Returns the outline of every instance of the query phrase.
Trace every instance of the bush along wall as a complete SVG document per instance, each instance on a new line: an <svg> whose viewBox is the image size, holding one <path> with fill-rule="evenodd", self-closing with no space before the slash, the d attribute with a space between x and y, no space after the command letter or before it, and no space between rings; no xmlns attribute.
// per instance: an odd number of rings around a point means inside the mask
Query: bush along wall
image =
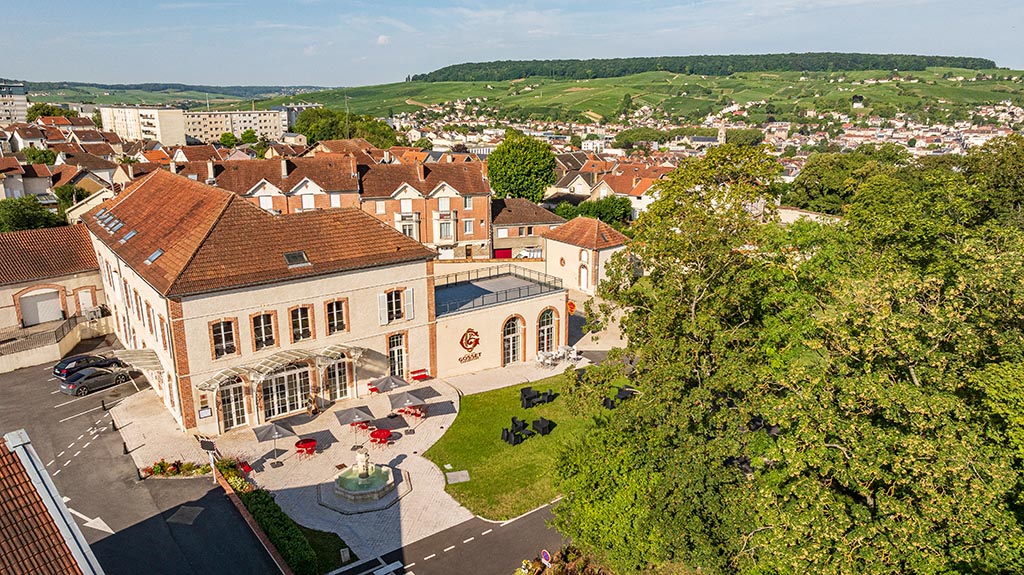
<svg viewBox="0 0 1024 575"><path fill-rule="evenodd" d="M238 494L243 503L258 524L296 575L318 575L318 564L315 552L296 524L280 507L269 492L263 489L257 489Z"/></svg>

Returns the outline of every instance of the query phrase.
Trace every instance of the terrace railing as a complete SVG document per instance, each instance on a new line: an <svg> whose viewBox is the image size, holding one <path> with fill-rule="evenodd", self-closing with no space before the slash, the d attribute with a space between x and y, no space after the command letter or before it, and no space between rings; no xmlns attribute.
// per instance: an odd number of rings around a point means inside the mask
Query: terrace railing
<svg viewBox="0 0 1024 575"><path fill-rule="evenodd" d="M559 278L510 264L493 266L435 277L435 289L494 277L511 276L532 282L531 284L494 292L472 298L437 303L436 315L440 316L458 312L462 312L516 300L563 290L562 282Z"/></svg>
<svg viewBox="0 0 1024 575"><path fill-rule="evenodd" d="M54 328L43 331L32 331L24 329L13 329L0 332L0 356L19 352L55 344L63 340L78 323L81 318L77 316L72 316L63 321Z"/></svg>

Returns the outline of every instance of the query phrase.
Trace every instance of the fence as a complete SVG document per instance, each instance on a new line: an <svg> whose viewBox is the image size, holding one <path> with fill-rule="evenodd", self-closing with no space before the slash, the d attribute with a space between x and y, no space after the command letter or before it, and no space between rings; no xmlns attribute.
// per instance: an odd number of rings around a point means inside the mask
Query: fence
<svg viewBox="0 0 1024 575"><path fill-rule="evenodd" d="M519 286L470 298L436 303L436 315L440 316L479 308L562 290L562 281L558 278L510 264L506 264L486 268L449 274L435 278L435 289L442 287L471 282L493 277L511 276L532 282L528 285Z"/></svg>
<svg viewBox="0 0 1024 575"><path fill-rule="evenodd" d="M0 356L7 355L55 344L63 340L78 323L81 318L77 316L72 316L60 323L56 328L43 331L37 331L26 329L19 329L0 332Z"/></svg>

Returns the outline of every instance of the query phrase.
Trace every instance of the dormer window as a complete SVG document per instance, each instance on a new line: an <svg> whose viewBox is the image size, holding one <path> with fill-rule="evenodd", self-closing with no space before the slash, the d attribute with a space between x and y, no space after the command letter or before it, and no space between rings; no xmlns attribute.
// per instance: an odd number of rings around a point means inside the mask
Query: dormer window
<svg viewBox="0 0 1024 575"><path fill-rule="evenodd" d="M289 268L311 265L304 251L287 252L284 255L285 260Z"/></svg>
<svg viewBox="0 0 1024 575"><path fill-rule="evenodd" d="M162 249L158 249L150 255L145 262L148 266L149 265L156 261L159 257L163 255L164 251Z"/></svg>
<svg viewBox="0 0 1024 575"><path fill-rule="evenodd" d="M137 230L132 229L134 230L129 231L118 243L123 244L133 237L137 234Z"/></svg>

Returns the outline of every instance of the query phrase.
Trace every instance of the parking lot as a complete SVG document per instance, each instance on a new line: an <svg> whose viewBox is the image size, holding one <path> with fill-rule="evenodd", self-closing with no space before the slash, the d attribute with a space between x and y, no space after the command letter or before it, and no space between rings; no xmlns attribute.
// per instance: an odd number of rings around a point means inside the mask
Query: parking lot
<svg viewBox="0 0 1024 575"><path fill-rule="evenodd" d="M0 375L0 434L24 428L107 574L130 573L272 573L278 571L264 549L211 478L139 480L135 466L125 450L120 433L113 429L107 408L136 393L148 393L149 384L137 372L129 382L78 397L58 392L59 381L51 373L52 365L42 365ZM73 353L105 352L110 350L101 340L84 342Z"/></svg>

